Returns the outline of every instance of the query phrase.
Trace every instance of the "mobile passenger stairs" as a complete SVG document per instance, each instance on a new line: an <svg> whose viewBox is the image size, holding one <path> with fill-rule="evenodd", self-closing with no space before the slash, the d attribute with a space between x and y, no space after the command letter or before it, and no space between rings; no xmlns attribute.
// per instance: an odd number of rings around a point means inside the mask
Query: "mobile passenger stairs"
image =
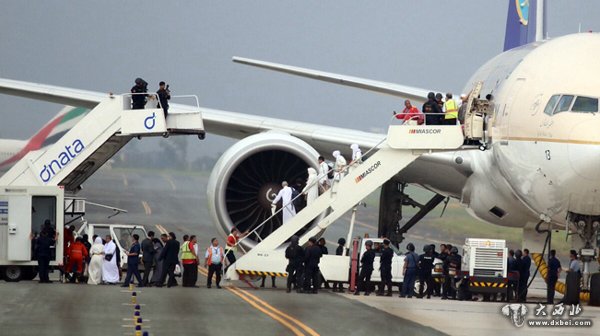
<svg viewBox="0 0 600 336"><path fill-rule="evenodd" d="M294 217L271 233L245 254L227 269L226 279L239 280L241 275L253 274L264 275L286 275L286 267L288 262L285 257L286 242L314 220L319 221L300 236L299 245L305 244L311 236L319 236L324 230L348 211L352 209L362 200L423 154L439 151L455 150L462 147L464 139L461 125L390 125L386 138L364 155L367 159L361 163L352 163L348 166L347 175L334 182L331 188L322 194L309 205L297 213ZM326 281L348 281L350 256L323 255L320 262L320 269ZM271 218L269 218L251 232L247 238Z"/></svg>
<svg viewBox="0 0 600 336"><path fill-rule="evenodd" d="M110 94L94 108L80 121L54 144L41 150L30 152L0 178L0 269L3 276L10 281L10 276L16 272L38 264L32 260L32 252L29 233L41 231L44 220L50 220L54 228L61 233L64 226L65 202L72 202L69 198L77 193L85 181L134 137L140 138L154 136L166 137L172 134L195 135L203 140L205 133L197 97L193 96L174 96L173 98L195 99L196 106L189 108L179 107L171 108L166 119L156 94L149 93L146 108L132 110L131 105L132 94L115 95ZM54 257L50 265L56 265L62 261L63 250L62 237L59 236Z"/></svg>

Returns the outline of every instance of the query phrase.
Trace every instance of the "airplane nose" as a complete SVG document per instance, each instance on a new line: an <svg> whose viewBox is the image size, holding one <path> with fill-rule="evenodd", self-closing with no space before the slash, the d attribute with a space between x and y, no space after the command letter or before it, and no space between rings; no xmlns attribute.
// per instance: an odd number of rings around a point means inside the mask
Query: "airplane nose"
<svg viewBox="0 0 600 336"><path fill-rule="evenodd" d="M588 121L580 123L573 127L570 133L568 148L569 161L573 170L582 178L594 181L600 181L600 115L596 115L594 119L598 118L592 122Z"/></svg>

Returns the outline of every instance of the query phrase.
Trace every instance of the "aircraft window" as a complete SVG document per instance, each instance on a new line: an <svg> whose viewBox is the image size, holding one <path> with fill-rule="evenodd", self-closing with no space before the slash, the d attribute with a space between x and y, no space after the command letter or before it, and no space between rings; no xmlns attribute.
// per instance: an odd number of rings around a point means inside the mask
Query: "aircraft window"
<svg viewBox="0 0 600 336"><path fill-rule="evenodd" d="M549 100L544 110L544 113L548 115L552 115L552 113L555 107L557 102L560 97L560 95L553 95Z"/></svg>
<svg viewBox="0 0 600 336"><path fill-rule="evenodd" d="M598 112L598 98L582 97L580 96L576 98L576 99L571 110L574 112Z"/></svg>
<svg viewBox="0 0 600 336"><path fill-rule="evenodd" d="M559 112L569 111L569 109L573 100L574 96L572 95L566 95L562 96L557 105L554 111L554 114L561 113Z"/></svg>

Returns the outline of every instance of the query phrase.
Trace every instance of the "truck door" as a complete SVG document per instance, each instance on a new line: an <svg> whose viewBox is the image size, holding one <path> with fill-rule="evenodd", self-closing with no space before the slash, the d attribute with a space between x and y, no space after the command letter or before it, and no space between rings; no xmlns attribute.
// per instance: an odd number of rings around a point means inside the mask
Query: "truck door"
<svg viewBox="0 0 600 336"><path fill-rule="evenodd" d="M30 234L32 230L31 220L33 211L32 207L31 196L27 195L10 195L8 199L8 225L7 248L7 259L11 261L31 261L31 245Z"/></svg>

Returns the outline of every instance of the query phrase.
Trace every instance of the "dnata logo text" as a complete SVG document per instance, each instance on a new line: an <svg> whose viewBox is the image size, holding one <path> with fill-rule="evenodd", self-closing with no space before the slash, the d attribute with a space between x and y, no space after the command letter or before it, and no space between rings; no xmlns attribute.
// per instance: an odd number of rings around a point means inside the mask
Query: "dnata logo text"
<svg viewBox="0 0 600 336"><path fill-rule="evenodd" d="M378 161L371 166L364 172L360 175L355 178L355 182L358 183L365 178L371 173L377 169L382 164L380 163L382 162Z"/></svg>
<svg viewBox="0 0 600 336"><path fill-rule="evenodd" d="M56 159L52 160L49 164L45 164L39 174L40 177L44 183L49 181L74 158L86 148L83 143L80 139L76 139L69 147L69 145L65 146L63 151L59 153Z"/></svg>
<svg viewBox="0 0 600 336"><path fill-rule="evenodd" d="M441 129L410 129L409 132L409 134L437 134L441 133Z"/></svg>

